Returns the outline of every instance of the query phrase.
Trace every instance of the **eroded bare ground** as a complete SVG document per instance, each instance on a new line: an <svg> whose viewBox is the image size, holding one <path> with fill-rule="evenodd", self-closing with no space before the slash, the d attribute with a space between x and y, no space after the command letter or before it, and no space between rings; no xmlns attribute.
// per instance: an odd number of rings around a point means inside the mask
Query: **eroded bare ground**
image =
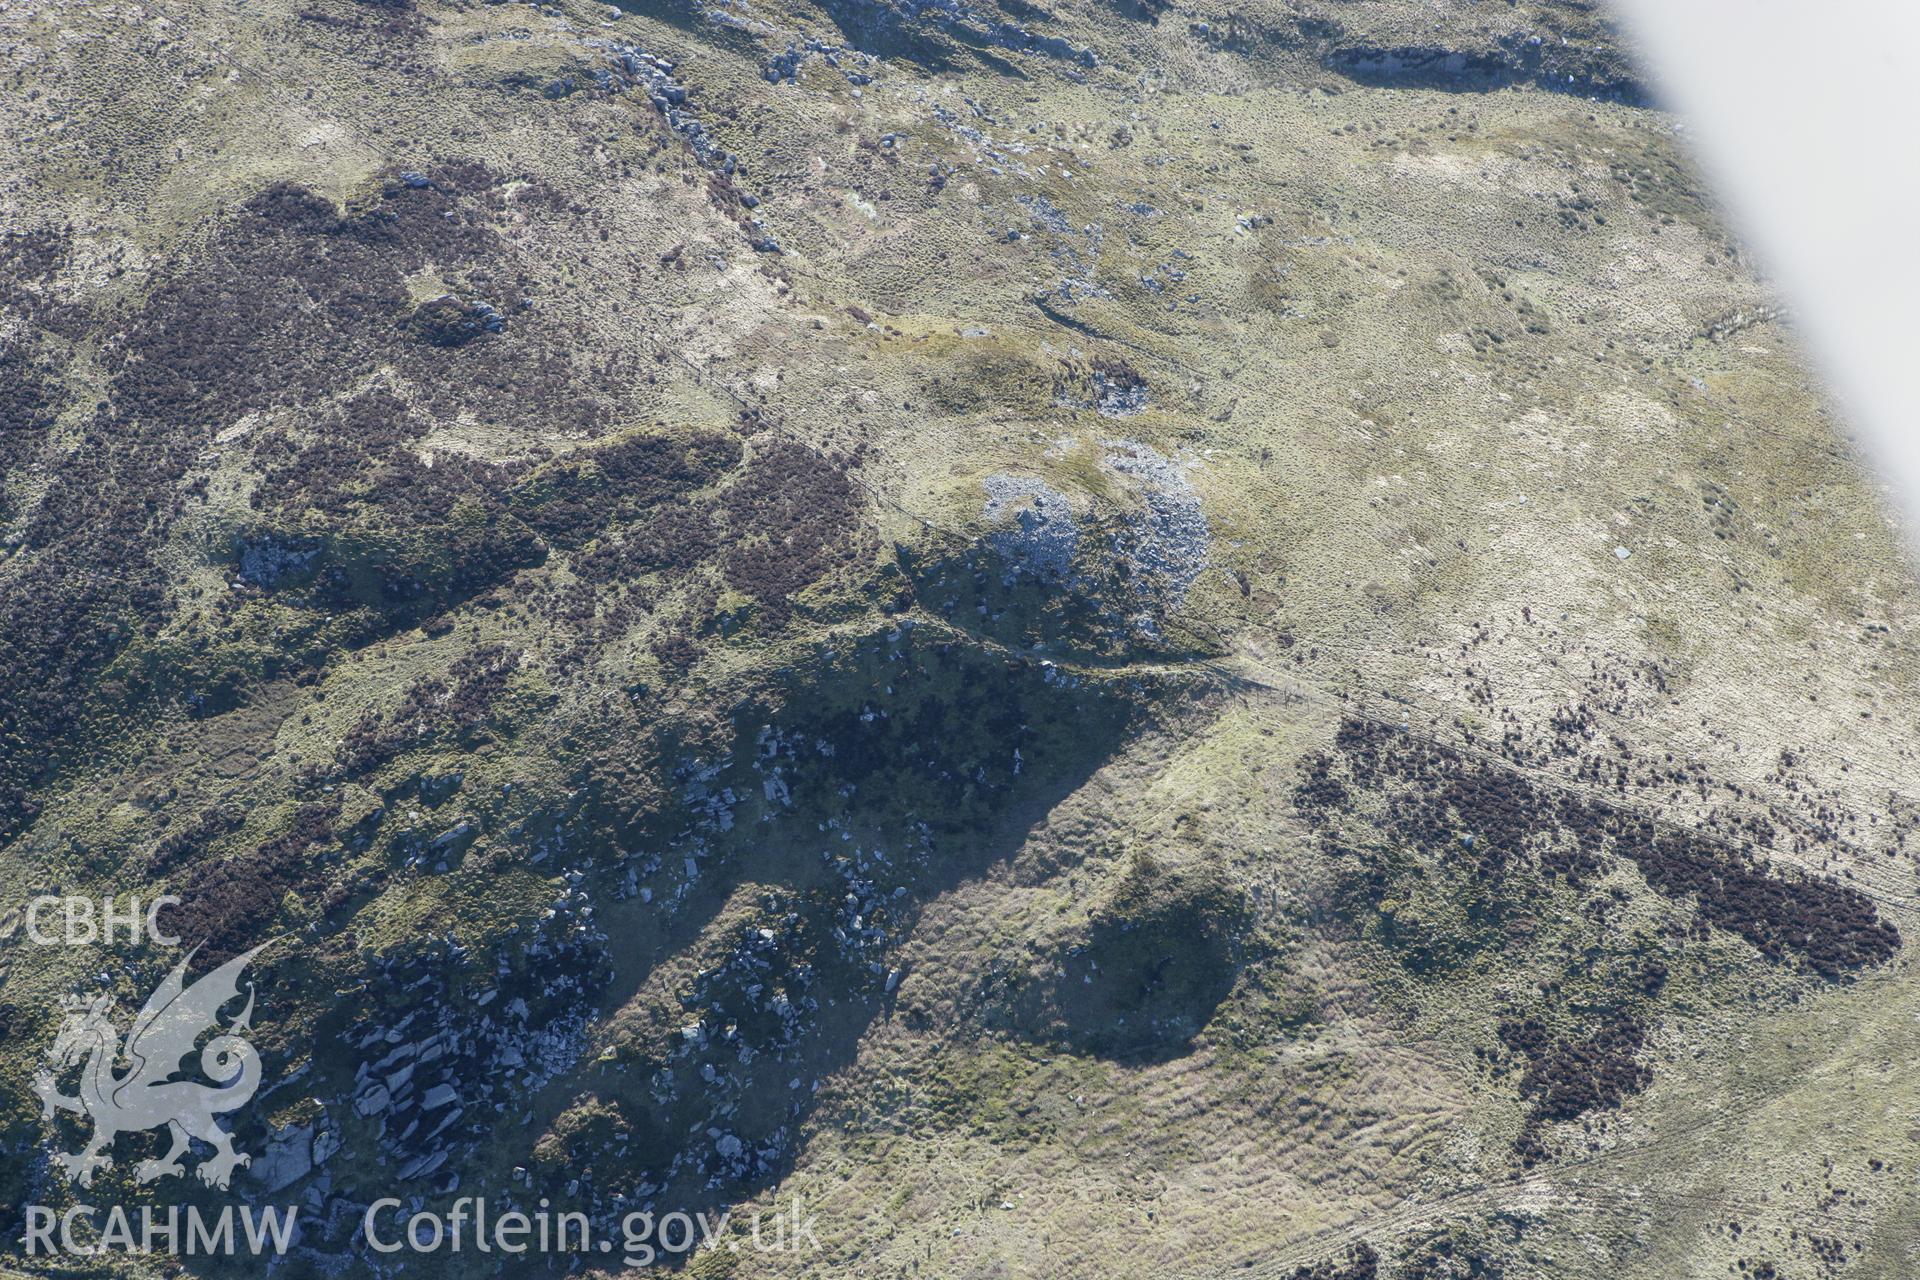
<svg viewBox="0 0 1920 1280"><path fill-rule="evenodd" d="M1904 1277L1916 1271L1915 809L1913 583L1890 512L1604 15L1583 4L891 4L884 0L659 5L6 0L0 263L0 909L44 893L174 892L206 962L276 939L257 971L268 1090L235 1124L245 1197L307 1206L294 1274L366 1267L359 1212L376 1195L576 1206L609 1224L636 1207L768 1209L796 1194L818 1215L823 1252L701 1254L698 1276ZM29 1092L67 991L108 989L134 1009L174 957L10 946L0 993L3 1204L75 1201L46 1154L75 1140ZM212 1194L135 1186L133 1136L87 1195L129 1204ZM412 1274L493 1274L503 1263L470 1255L370 1260ZM61 1265L161 1274L157 1259Z"/></svg>

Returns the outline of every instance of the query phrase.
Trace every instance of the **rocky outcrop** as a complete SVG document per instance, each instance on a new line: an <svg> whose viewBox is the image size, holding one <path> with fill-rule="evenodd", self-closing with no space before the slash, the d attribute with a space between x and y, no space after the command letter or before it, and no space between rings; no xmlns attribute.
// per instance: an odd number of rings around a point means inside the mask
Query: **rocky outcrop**
<svg viewBox="0 0 1920 1280"><path fill-rule="evenodd" d="M1430 45L1384 46L1366 43L1337 44L1323 55L1324 66L1364 84L1471 92L1485 92L1522 84L1550 92L1602 98L1632 105L1651 105L1652 97L1645 83L1614 51L1555 46L1539 35L1512 34L1485 48L1473 50Z"/></svg>

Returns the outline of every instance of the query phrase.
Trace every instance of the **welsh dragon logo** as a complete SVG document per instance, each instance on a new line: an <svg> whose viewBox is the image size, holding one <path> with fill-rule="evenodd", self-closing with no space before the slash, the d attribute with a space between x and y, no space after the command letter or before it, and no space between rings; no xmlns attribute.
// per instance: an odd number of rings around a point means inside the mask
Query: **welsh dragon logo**
<svg viewBox="0 0 1920 1280"><path fill-rule="evenodd" d="M222 1031L219 1010L238 996L240 975L261 948L256 947L187 986L184 973L194 953L190 952L149 997L122 1041L111 1015L112 997L69 997L62 1001L68 1015L46 1058L54 1065L38 1072L33 1087L43 1104L42 1119L51 1119L56 1109L90 1117L94 1134L81 1152L55 1155L53 1160L71 1181L90 1188L95 1170L112 1168L111 1150L117 1135L167 1126L172 1146L162 1158L143 1160L135 1169L141 1184L181 1174L190 1139L199 1139L216 1151L195 1170L200 1182L226 1190L236 1167L250 1164L251 1157L234 1149L232 1138L214 1119L248 1103L261 1080L259 1054L240 1033L249 1029L254 1000L250 982L245 1009ZM200 1068L215 1085L175 1078L183 1061L206 1030L221 1031L200 1049ZM83 1062L76 1096L60 1094L54 1073ZM122 1075L115 1072L116 1055L130 1066Z"/></svg>

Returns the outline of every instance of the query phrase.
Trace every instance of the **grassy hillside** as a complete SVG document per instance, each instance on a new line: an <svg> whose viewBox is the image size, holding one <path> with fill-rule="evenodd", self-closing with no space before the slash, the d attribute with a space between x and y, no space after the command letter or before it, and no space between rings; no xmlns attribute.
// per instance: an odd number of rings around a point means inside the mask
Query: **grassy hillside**
<svg viewBox="0 0 1920 1280"><path fill-rule="evenodd" d="M42 894L172 894L199 968L273 940L254 967L266 1088L233 1122L245 1199L305 1206L290 1275L366 1266L359 1215L377 1196L574 1207L606 1225L637 1209L816 1213L820 1251L701 1253L691 1276L1456 1278L1907 1277L1919 1254L1915 985L1915 585L1890 508L1606 14L1588 4L1318 0L1181 8L1155 1L520 4L453 0L13 0L0 26L0 919ZM143 1188L133 1167L163 1140L132 1135L84 1193L48 1161L88 1132L72 1115L44 1122L31 1086L73 991L115 995L122 1026L179 956L166 948L37 948L13 935L0 953L0 1205L223 1203L190 1178ZM24 1274L177 1275L167 1259L32 1260ZM508 1263L471 1254L402 1258L407 1275L495 1275ZM258 1263L184 1259L188 1274L253 1274Z"/></svg>

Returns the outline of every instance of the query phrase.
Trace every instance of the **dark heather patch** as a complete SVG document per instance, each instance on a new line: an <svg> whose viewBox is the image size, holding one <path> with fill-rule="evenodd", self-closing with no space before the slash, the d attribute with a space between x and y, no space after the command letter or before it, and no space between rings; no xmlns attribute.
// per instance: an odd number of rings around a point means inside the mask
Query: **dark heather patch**
<svg viewBox="0 0 1920 1280"><path fill-rule="evenodd" d="M732 532L723 565L726 582L760 602L772 619L783 619L790 611L790 596L817 580L853 549L860 521L854 486L843 466L803 445L778 440L758 448L740 479L728 488L722 499Z"/></svg>
<svg viewBox="0 0 1920 1280"><path fill-rule="evenodd" d="M110 379L107 397L77 427L76 455L88 464L60 469L26 523L24 545L0 591L0 840L16 834L38 813L31 795L89 743L75 709L100 717L100 733L136 709L97 678L137 638L154 635L174 605L151 555L205 491L192 476L217 433L249 413L280 414L254 435L259 523L235 549L258 551L293 537L322 543L302 587L322 606L370 606L371 620L349 643L417 622L539 560L545 548L508 510L505 497L527 469L441 455L429 466L409 447L436 423L469 411L483 424L517 423L527 434L597 435L645 382L636 355L582 357L563 313L530 302L543 294L494 227L518 200L542 215L540 185L523 184L511 198L501 180L477 163L433 168L424 187L394 178L345 211L302 187L282 183L246 201L197 254L169 267L99 353ZM513 318L483 340L445 348L410 340L408 279L429 265L461 297ZM0 240L0 290L38 305L66 253L64 236L34 233ZM12 363L0 378L19 418L0 438L6 466L18 465L52 407ZM398 371L393 388L378 385L382 365Z"/></svg>
<svg viewBox="0 0 1920 1280"><path fill-rule="evenodd" d="M0 348L0 484L37 453L57 415L58 407L53 393L43 373L21 348L14 346ZM0 516L5 514L4 496L0 494Z"/></svg>
<svg viewBox="0 0 1920 1280"><path fill-rule="evenodd" d="M65 263L70 253L70 237L65 231L43 228L29 231L0 234L0 293L11 302L24 294L22 286L45 282Z"/></svg>
<svg viewBox="0 0 1920 1280"><path fill-rule="evenodd" d="M430 420L412 413L408 404L386 389L373 388L320 411L313 427L317 442L304 448L283 431L265 432L253 451L262 479L250 499L255 510L291 513L308 507L323 510L341 510L358 497L358 479L365 468L390 464L409 444L430 430Z"/></svg>
<svg viewBox="0 0 1920 1280"><path fill-rule="evenodd" d="M660 571L679 573L688 572L714 551L718 542L714 505L695 500L663 502L625 529L600 538L574 561L575 570L590 583L602 584Z"/></svg>
<svg viewBox="0 0 1920 1280"><path fill-rule="evenodd" d="M1453 1234L1446 1234L1404 1247L1398 1261L1397 1280L1503 1280L1508 1273L1498 1257Z"/></svg>
<svg viewBox="0 0 1920 1280"><path fill-rule="evenodd" d="M83 325L86 314L80 307L60 300L53 289L54 279L71 257L71 235L65 228L41 228L33 230L0 234L0 310L18 314L37 327L63 337L75 337Z"/></svg>
<svg viewBox="0 0 1920 1280"><path fill-rule="evenodd" d="M1590 1113L1617 1109L1626 1098L1643 1090L1652 1080L1652 1070L1638 1060L1646 1039L1645 1025L1630 1015L1616 1013L1592 1033L1577 1039L1553 1039L1539 1022L1532 1019L1504 1020L1497 1031L1502 1044L1527 1062L1518 1091L1533 1104L1514 1147L1528 1166L1548 1158L1540 1132L1543 1125L1576 1119Z"/></svg>
<svg viewBox="0 0 1920 1280"><path fill-rule="evenodd" d="M296 892L304 896L318 894L326 885L324 848L332 841L332 826L340 811L337 801L301 805L289 829L250 853L224 860L199 864L188 873L176 891L182 902L170 927L186 945L203 947L200 960L216 965L271 938L285 893Z"/></svg>
<svg viewBox="0 0 1920 1280"><path fill-rule="evenodd" d="M1902 944L1896 926L1879 918L1871 898L1840 882L1794 873L1776 873L1766 866L1748 841L1733 847L1691 831L1663 829L1631 809L1537 785L1518 772L1478 763L1457 750L1351 718L1342 724L1335 741L1345 766L1337 774L1325 757L1310 761L1294 799L1311 821L1323 823L1353 806L1351 791L1381 794L1385 804L1379 820L1388 832L1438 859L1469 858L1480 874L1498 882L1515 870L1530 868L1577 886L1596 873L1609 853L1633 860L1650 886L1669 898L1693 901L1704 923L1742 936L1770 961L1792 962L1829 980L1888 961Z"/></svg>
<svg viewBox="0 0 1920 1280"><path fill-rule="evenodd" d="M1380 1273L1377 1253L1370 1245L1362 1243L1350 1247L1343 1257L1324 1260L1312 1266L1297 1267L1290 1275L1289 1280L1376 1280Z"/></svg>
<svg viewBox="0 0 1920 1280"><path fill-rule="evenodd" d="M120 412L202 426L273 408L306 409L354 387L381 363L393 363L419 396L413 407L440 419L470 408L487 423L505 415L562 430L598 428L601 400L573 375L563 328L538 306L515 315L511 339L447 349L406 341L405 324L413 312L406 279L430 264L464 300L487 302L507 314L537 291L491 224L508 207L496 181L482 170L440 170L427 188L391 182L363 207L343 214L329 202L298 186L280 185L247 202L204 259L159 288L123 342L124 363L114 382Z"/></svg>
<svg viewBox="0 0 1920 1280"><path fill-rule="evenodd" d="M522 520L556 546L573 547L604 527L634 519L660 503L680 497L684 492L714 483L738 463L742 448L734 436L711 432L695 432L684 435L640 434L572 454L541 467L512 496L511 507Z"/></svg>

